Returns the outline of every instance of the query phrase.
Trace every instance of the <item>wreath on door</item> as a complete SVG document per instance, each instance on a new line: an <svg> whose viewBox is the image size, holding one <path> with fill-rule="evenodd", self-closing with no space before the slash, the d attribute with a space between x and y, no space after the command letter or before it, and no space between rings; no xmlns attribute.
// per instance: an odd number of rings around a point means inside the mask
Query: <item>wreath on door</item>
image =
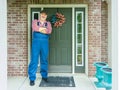
<svg viewBox="0 0 120 90"><path fill-rule="evenodd" d="M64 15L58 12L54 15L52 15L51 20L50 20L53 26L57 28L60 27L65 23L65 19L66 19Z"/></svg>

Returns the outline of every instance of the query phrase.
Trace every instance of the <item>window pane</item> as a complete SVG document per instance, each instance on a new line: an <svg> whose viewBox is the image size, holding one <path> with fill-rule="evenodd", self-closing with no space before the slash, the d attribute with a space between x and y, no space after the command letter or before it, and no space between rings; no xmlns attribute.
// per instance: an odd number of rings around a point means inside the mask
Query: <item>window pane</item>
<svg viewBox="0 0 120 90"><path fill-rule="evenodd" d="M78 46L77 49L77 54L82 54L82 46Z"/></svg>
<svg viewBox="0 0 120 90"><path fill-rule="evenodd" d="M77 22L81 22L82 20L82 13L78 13L77 16Z"/></svg>
<svg viewBox="0 0 120 90"><path fill-rule="evenodd" d="M82 43L82 34L77 34L77 41L78 43Z"/></svg>
<svg viewBox="0 0 120 90"><path fill-rule="evenodd" d="M83 25L79 24L77 26L77 32L80 33L82 32L82 26Z"/></svg>
<svg viewBox="0 0 120 90"><path fill-rule="evenodd" d="M77 55L77 64L82 64L82 55Z"/></svg>
<svg viewBox="0 0 120 90"><path fill-rule="evenodd" d="M38 13L34 13L34 19L37 19L38 21Z"/></svg>

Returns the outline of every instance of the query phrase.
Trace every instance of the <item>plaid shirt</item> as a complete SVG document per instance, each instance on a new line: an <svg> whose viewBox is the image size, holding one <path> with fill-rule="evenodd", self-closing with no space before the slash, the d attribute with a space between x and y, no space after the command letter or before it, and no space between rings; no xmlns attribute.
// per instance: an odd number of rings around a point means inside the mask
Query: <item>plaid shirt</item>
<svg viewBox="0 0 120 90"><path fill-rule="evenodd" d="M47 21L46 21L42 24L41 25L40 20L33 20L32 23L32 31L38 31L39 33L39 28L42 27L46 28L46 30L47 34L51 34L52 30L51 23Z"/></svg>

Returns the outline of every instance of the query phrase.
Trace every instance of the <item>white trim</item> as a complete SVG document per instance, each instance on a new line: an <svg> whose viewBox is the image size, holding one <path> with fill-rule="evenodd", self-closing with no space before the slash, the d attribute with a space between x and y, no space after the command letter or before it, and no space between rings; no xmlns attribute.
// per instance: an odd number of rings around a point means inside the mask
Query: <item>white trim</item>
<svg viewBox="0 0 120 90"><path fill-rule="evenodd" d="M118 5L119 7L118 2L117 0L111 0L111 22L112 28L111 29L112 41L111 46L112 44L111 53L112 57L111 55L112 59L112 90L118 90L118 70L119 72L118 66L120 66L118 62L119 61L118 58Z"/></svg>
<svg viewBox="0 0 120 90"><path fill-rule="evenodd" d="M84 66L84 36L83 38L84 31L83 33L84 30L83 29L84 25L83 27L84 22L83 11L78 11L74 12L76 13L76 66ZM78 34L82 34L82 41L80 46L82 47L82 54L78 54L78 45L79 47L78 40ZM77 20L77 17L78 13L82 13L82 22L79 22L78 24ZM82 64L78 64L77 56L79 55L82 55ZM77 30L78 29L77 26L79 24L82 24L82 29L81 33L78 33Z"/></svg>
<svg viewBox="0 0 120 90"><path fill-rule="evenodd" d="M85 72L87 76L88 74L88 5L86 5L85 10Z"/></svg>
<svg viewBox="0 0 120 90"><path fill-rule="evenodd" d="M74 48L75 46L75 42L74 38L75 36L74 31L75 33L74 26L74 20L75 22L74 17L74 11L75 11L73 6L72 11L72 72L74 75L75 71L75 62L74 64L75 56L74 58L75 54L74 55L75 50Z"/></svg>
<svg viewBox="0 0 120 90"><path fill-rule="evenodd" d="M118 40L118 67L117 68L118 70L117 69L118 74L118 83L117 83L118 87L118 90L120 90L120 86L119 84L118 86L119 83L120 84L120 75L120 71L118 71L120 69L120 40ZM118 39L120 39L120 17L118 17ZM118 0L118 8L117 13L118 11L118 16L120 16L120 11L119 13L120 7L120 0ZM116 86L116 87L117 87L117 86Z"/></svg>
<svg viewBox="0 0 120 90"><path fill-rule="evenodd" d="M73 9L77 7L81 8L81 7L85 8L85 12L87 12L88 9L87 10L88 6L87 4L61 4L63 5L57 4L53 5L39 4L35 5L37 4L29 4L28 6L28 55L29 53L28 57L28 61L30 61L30 45L29 47L30 39L30 35L29 37L30 33L30 28L29 27L31 27L30 24L30 9L33 8L59 8L57 7L62 8L72 8L72 12L73 16L72 17L74 16L73 11L75 10ZM72 24L72 30L73 28L72 32L72 36L73 34L72 39L72 72L74 75L75 71L75 67L74 63L75 65L74 61L75 59L74 58L75 56L73 52L75 51L74 46L74 41L75 43L74 39L74 35L75 37L74 32L74 23ZM85 51L86 55L85 61L86 60L85 62L88 63L88 47L87 49L88 45L85 45L86 47ZM85 71L88 76L88 71L88 66L86 66L87 65L89 64L85 64L86 69L85 67L85 70ZM87 34L88 35L87 31L88 33L88 26L85 26L85 32L87 35L86 36L87 37L88 37ZM86 17L86 21L85 25L89 25L87 24L88 20L87 22L88 18L88 17ZM86 42L84 43L88 44L88 38L86 38ZM73 22L74 22L74 18L73 19L72 23ZM86 14L87 14L89 13L84 14L86 15L87 16Z"/></svg>
<svg viewBox="0 0 120 90"><path fill-rule="evenodd" d="M73 8L78 7L87 7L87 4L53 4L55 5L47 4L49 5L43 4L29 4L28 7L31 8L41 8L39 7L44 8L58 8L56 7L63 8L70 8L75 7Z"/></svg>
<svg viewBox="0 0 120 90"><path fill-rule="evenodd" d="M30 23L31 12L30 14L31 10L31 8L28 4L28 66L30 62L30 55L31 57L30 53L31 54L30 50L31 52L30 45L31 40L30 36L31 32L30 33L31 28Z"/></svg>
<svg viewBox="0 0 120 90"><path fill-rule="evenodd" d="M0 9L1 7L0 12L0 22L1 20L0 27L0 88L3 90L7 90L7 0L0 0Z"/></svg>

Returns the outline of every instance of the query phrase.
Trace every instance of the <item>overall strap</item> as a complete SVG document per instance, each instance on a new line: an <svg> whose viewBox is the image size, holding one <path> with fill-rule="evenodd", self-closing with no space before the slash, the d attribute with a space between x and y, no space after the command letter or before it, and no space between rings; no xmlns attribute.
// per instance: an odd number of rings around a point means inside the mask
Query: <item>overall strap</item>
<svg viewBox="0 0 120 90"><path fill-rule="evenodd" d="M46 21L43 26L46 27L47 27L48 23ZM41 23L39 22L37 22L37 24L39 27Z"/></svg>

